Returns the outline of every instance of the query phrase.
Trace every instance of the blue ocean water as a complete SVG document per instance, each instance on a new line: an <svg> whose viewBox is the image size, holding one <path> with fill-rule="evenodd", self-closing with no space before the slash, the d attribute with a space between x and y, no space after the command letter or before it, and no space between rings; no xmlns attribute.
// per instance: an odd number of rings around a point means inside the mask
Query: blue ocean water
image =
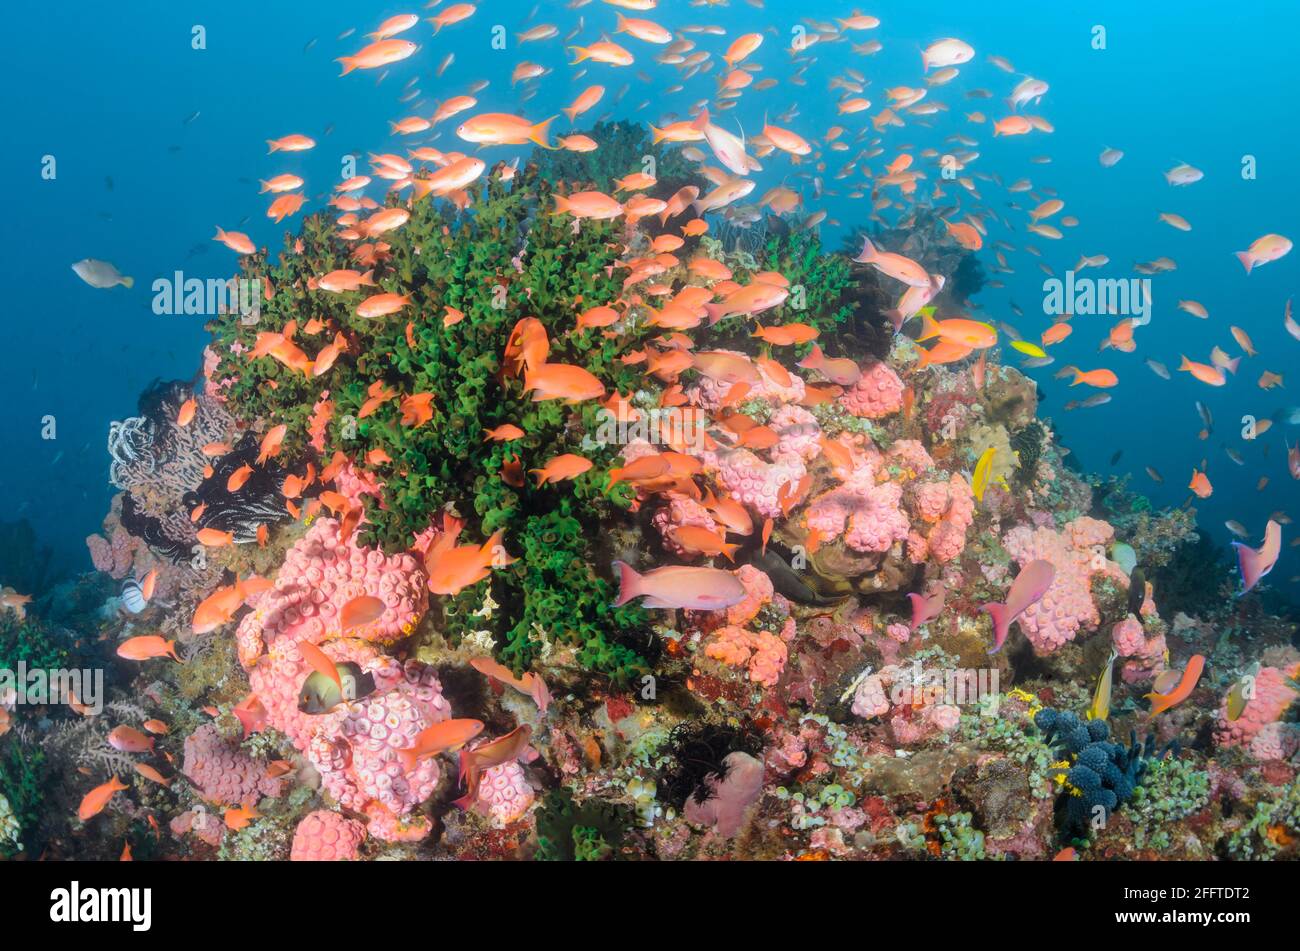
<svg viewBox="0 0 1300 951"><path fill-rule="evenodd" d="M849 3L769 1L763 9L735 0L724 6L661 2L648 16L667 26L719 24L729 36L695 35L701 46L719 54L736 33L761 30L766 42L754 58L779 84L724 114L723 125L754 133L765 119L798 107L787 125L814 139L835 123L858 130L868 115L838 117L828 79L849 67L867 74L874 115L891 86L923 84L919 50L940 37L960 37L977 53L953 83L931 92L949 111L888 132L874 171L904 147L944 149L945 137L960 133L980 140L973 171L1054 189L1081 223L1055 243L1023 232L1029 199L979 179L980 203L1018 230L991 225L986 263L996 239L1015 245L1005 289L986 289L976 299L978 317L1009 322L1030 340L1044 329L1042 273L1023 246L1034 243L1059 276L1084 255L1106 254L1111 263L1090 277L1133 277L1132 263L1169 255L1178 269L1154 278L1154 313L1132 354L1096 353L1111 319L1079 316L1053 367L1030 371L1047 397L1042 411L1089 471L1132 471L1134 485L1160 505L1183 504L1192 470L1206 458L1215 494L1196 504L1201 526L1221 545L1231 539L1225 520L1241 521L1257 544L1270 512L1297 512L1297 483L1286 473L1286 441L1300 439L1300 428L1281 421L1255 441L1241 439L1242 416L1269 417L1296 406L1300 344L1283 331L1282 308L1296 290L1300 256L1292 254L1246 275L1232 253L1269 231L1295 237L1300 188L1293 170L1300 134L1288 115L1298 87L1292 73L1300 9L1284 0L1253 4L1249 19L1206 4L885 2L864 6L882 25L853 39L884 44L878 55L858 55L845 43L819 45L795 60L786 50L799 25L847 14ZM623 39L639 60L627 70L596 65L579 77L558 39L519 46L517 32L550 21L565 35L583 17L582 43L614 29L616 7L486 0L472 19L435 35L426 23L412 31L422 50L386 72L340 76L336 59L363 46L362 33L409 6L323 0L309 4L143 2L103 5L16 0L6 41L8 136L10 299L0 360L0 439L7 450L0 476L4 520L27 518L70 570L90 566L83 539L97 529L111 498L105 442L109 421L133 415L138 396L153 378L190 378L200 369L204 317L155 314L149 285L158 277L230 277L235 256L211 239L217 224L275 244L286 227L266 220L257 179L292 170L308 179L309 211L322 207L347 155L389 148L389 120L432 112L435 102L488 78L479 109L520 110L537 121L555 113L592 81L611 91L587 118L682 119L714 90L712 77L697 77L680 93L664 93L677 76L637 40ZM773 159L759 191L782 180L805 193L806 210L826 209L823 237L831 248L870 211L835 174L840 157L827 152L825 171ZM1024 74L1044 79L1051 90L1031 112L1048 118L1056 132L994 139L989 125L966 122L965 111L1007 115L1001 100ZM1229 325L1244 328L1259 350L1223 388L1212 389L1182 373L1165 382L1142 364L1148 356L1176 369L1181 353L1206 363L1215 344L1237 356ZM1079 396L1052 375L1066 363L1114 369L1121 379L1110 404L1066 413L1063 403ZM70 265L86 257L108 260L137 281L133 289L96 290L77 279ZM524 58L550 68L534 98L521 104L509 73ZM293 132L311 135L320 145L309 153L266 155L265 140ZM1160 174L1180 161L1205 170L1204 180L1185 188L1170 188ZM1273 583L1299 575L1294 549L1285 547ZM451 147L450 123L439 137L413 136L399 144ZM1213 411L1216 431L1201 441L1196 399ZM1200 300L1211 316L1203 322L1176 309L1178 299ZM1194 225L1186 234L1156 220L1159 212L1179 213ZM1107 170L1096 161L1104 145L1124 150L1124 160ZM1256 384L1265 369L1283 375L1286 386L1266 391ZM1021 75L1011 76L986 62L989 55L1005 56ZM977 86L994 91L992 100L967 100L964 94ZM506 49L491 47L495 25L506 27ZM1244 156L1254 157L1256 177L1242 178ZM824 197L811 200L813 175L822 177ZM456 58L440 79L433 74L449 52ZM1144 474L1148 465L1165 475L1161 486ZM1093 48L1098 26L1105 28L1105 49ZM408 104L397 100L411 87L422 94ZM806 86L790 84L806 64Z"/></svg>

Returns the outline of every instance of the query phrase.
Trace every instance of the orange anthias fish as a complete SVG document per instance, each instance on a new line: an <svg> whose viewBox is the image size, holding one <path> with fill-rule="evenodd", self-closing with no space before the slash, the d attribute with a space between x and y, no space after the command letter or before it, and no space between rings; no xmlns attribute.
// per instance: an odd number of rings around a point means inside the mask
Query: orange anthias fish
<svg viewBox="0 0 1300 951"><path fill-rule="evenodd" d="M488 576L492 567L504 567L515 560L506 553L503 544L504 530L498 530L482 546L466 545L445 548L436 552L431 549L425 560L429 591L435 594L453 595L471 585L476 584Z"/></svg>
<svg viewBox="0 0 1300 951"><path fill-rule="evenodd" d="M467 808L477 800L479 784L483 772L494 767L514 760L526 755L532 731L530 725L524 724L505 735L471 750L462 750L460 754L460 778L466 788L466 794L452 803L462 809Z"/></svg>
<svg viewBox="0 0 1300 951"><path fill-rule="evenodd" d="M1190 659L1177 686L1167 693L1151 692L1145 697L1152 702L1149 714L1152 718L1187 699L1199 680L1204 668L1206 657L1197 653Z"/></svg>
<svg viewBox="0 0 1300 951"><path fill-rule="evenodd" d="M299 640L297 644L300 654L314 670L332 681L341 693L342 687L341 679L335 664L321 648L307 640Z"/></svg>
<svg viewBox="0 0 1300 951"><path fill-rule="evenodd" d="M515 324L507 341L504 353L505 374L509 376L518 376L526 370L538 370L547 362L550 345L544 325L536 317L525 317Z"/></svg>
<svg viewBox="0 0 1300 951"><path fill-rule="evenodd" d="M176 640L166 640L159 635L142 635L130 638L119 645L116 652L118 656L131 660L141 661L168 656L177 662L181 662L176 653Z"/></svg>
<svg viewBox="0 0 1300 951"><path fill-rule="evenodd" d="M524 393L533 392L532 400L536 402L555 399L562 399L571 404L602 397L605 392L604 385L591 373L580 367L563 364L545 364L534 369L527 370L524 375Z"/></svg>
<svg viewBox="0 0 1300 951"><path fill-rule="evenodd" d="M224 814L224 820L227 827L234 831L241 830L249 825L253 819L260 818L261 814L257 812L255 808L240 806L240 807L226 810Z"/></svg>
<svg viewBox="0 0 1300 951"><path fill-rule="evenodd" d="M122 783L118 777L114 776L110 781L99 786L87 793L80 804L78 811L78 817L82 822L86 822L103 811L117 792L127 790L128 786Z"/></svg>
<svg viewBox="0 0 1300 951"><path fill-rule="evenodd" d="M419 760L445 752L453 752L459 749L479 735L485 726L482 721L475 719L448 719L436 723L422 731L416 736L414 746L398 752L406 771L414 770Z"/></svg>
<svg viewBox="0 0 1300 951"><path fill-rule="evenodd" d="M1191 491L1200 498L1207 498L1213 493L1213 488L1205 473L1194 469L1192 478L1188 486Z"/></svg>
<svg viewBox="0 0 1300 951"><path fill-rule="evenodd" d="M1118 377L1114 372L1108 369L1103 368L1084 372L1075 368L1075 377L1070 386L1084 384L1100 388L1108 388L1117 385Z"/></svg>
<svg viewBox="0 0 1300 951"><path fill-rule="evenodd" d="M347 634L376 620L387 610L387 604L380 598L367 595L361 595L350 600L345 604L339 615L340 633Z"/></svg>
<svg viewBox="0 0 1300 951"><path fill-rule="evenodd" d="M528 470L538 478L538 487L550 483L554 483L575 478L591 469L593 464L589 459L575 454L562 454L551 459L541 468Z"/></svg>
<svg viewBox="0 0 1300 951"><path fill-rule="evenodd" d="M506 685L531 698L535 703L542 714L546 713L551 698L547 687L540 675L532 672L525 672L522 677L516 678L510 669L488 657L476 657L471 660L471 667L488 677Z"/></svg>

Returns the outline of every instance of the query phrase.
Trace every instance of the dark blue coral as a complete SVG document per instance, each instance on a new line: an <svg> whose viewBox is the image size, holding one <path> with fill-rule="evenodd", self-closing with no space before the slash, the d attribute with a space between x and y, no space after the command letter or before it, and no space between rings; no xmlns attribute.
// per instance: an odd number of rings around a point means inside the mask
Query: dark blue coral
<svg viewBox="0 0 1300 951"><path fill-rule="evenodd" d="M1044 708L1035 717L1035 723L1043 733L1045 741L1052 745L1059 759L1074 762L1066 776L1068 784L1080 793L1066 792L1061 806L1063 827L1067 833L1086 834L1095 819L1108 820L1113 812L1131 798L1152 758L1156 757L1154 736L1148 736L1145 743L1138 743L1135 733L1131 733L1129 747L1109 741L1110 729L1105 720L1084 720L1073 713ZM1167 746L1159 755L1169 751Z"/></svg>

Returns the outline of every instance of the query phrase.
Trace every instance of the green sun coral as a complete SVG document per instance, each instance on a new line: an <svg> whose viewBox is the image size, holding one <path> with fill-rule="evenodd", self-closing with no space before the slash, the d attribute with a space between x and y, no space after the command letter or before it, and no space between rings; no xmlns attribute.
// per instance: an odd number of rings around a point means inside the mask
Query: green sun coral
<svg viewBox="0 0 1300 951"><path fill-rule="evenodd" d="M620 241L617 225L554 214L551 182L530 164L507 184L495 173L473 188L469 212L429 200L415 203L406 226L383 234L389 257L374 271L378 287L364 290L409 293L412 304L399 315L369 320L355 314L363 293L308 291L309 279L354 264L324 215L309 217L297 239L302 251L286 248L274 264L254 254L244 260L249 275L265 275L275 291L251 326L232 313L212 323L219 362L210 378L226 382L227 406L247 421L277 420L288 425L283 458L325 462L341 452L383 485L378 496L369 496L361 538L391 551L404 549L449 506L479 519L469 530L483 538L504 529L506 551L518 560L493 572L494 596L503 608L488 620L466 617L483 599L483 586L473 586L443 605L451 637L487 627L509 663L522 670L539 655L539 636L575 647L584 666L624 684L647 669L631 641L642 642L647 615L636 607L613 609L599 528L616 524L633 499L626 485L603 491L608 471L619 463L620 446L593 442L602 410L591 402L573 408L555 400L532 402L520 380L503 374L504 350L515 325L525 316L540 320L550 342L548 362L581 366L597 377L609 392L632 393L644 382L643 370L619 359L657 331L632 328L616 342L596 332L574 333L576 316L585 308L621 298ZM310 315L330 329L313 337L299 329L294 339L310 356L342 332L350 350L319 378L289 369L270 357L248 358L261 333L281 331L291 320L305 324ZM563 453L580 453L595 463L591 473L556 486L508 485L501 472L509 462L536 469ZM401 422L400 397L433 392L432 419L415 427ZM399 394L363 418L361 411L376 383ZM509 443L486 440L485 431L507 423L521 427L526 435ZM315 407L327 399L333 410L327 426L317 417L314 446L308 442ZM449 306L466 315L450 328L442 320Z"/></svg>

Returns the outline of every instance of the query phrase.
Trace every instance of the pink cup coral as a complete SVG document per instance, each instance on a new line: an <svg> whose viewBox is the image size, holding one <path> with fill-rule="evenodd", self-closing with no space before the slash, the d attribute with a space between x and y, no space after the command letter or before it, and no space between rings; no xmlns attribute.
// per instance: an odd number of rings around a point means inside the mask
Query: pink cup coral
<svg viewBox="0 0 1300 951"><path fill-rule="evenodd" d="M237 632L238 655L245 668L254 665L266 646L281 638L317 642L346 633L383 644L392 643L410 634L428 608L424 573L415 558L405 553L386 557L380 550L360 547L354 536L344 543L338 543L338 522L330 518L320 518L287 554L275 580L275 586L251 602L254 610L240 622ZM345 604L362 595L377 597L386 604L384 613L363 628L348 633L340 630L340 615Z"/></svg>
<svg viewBox="0 0 1300 951"><path fill-rule="evenodd" d="M1091 595L1091 582L1097 576L1110 577L1121 585L1127 585L1129 579L1120 567L1105 558L1104 547L1114 533L1109 523L1087 517L1081 517L1069 523L1059 533L1048 527L1031 528L1025 524L1012 529L1004 536L1004 546L1014 560L1023 565L1040 559L1050 562L1055 569L1054 580L1041 600L1026 609L1019 619L1021 629L1039 653L1048 653L1073 640L1080 629L1095 629L1100 619Z"/></svg>
<svg viewBox="0 0 1300 951"><path fill-rule="evenodd" d="M355 860L359 855L359 848L366 836L366 829L363 823L329 810L316 810L305 816L296 827L291 848L290 861L342 861Z"/></svg>

